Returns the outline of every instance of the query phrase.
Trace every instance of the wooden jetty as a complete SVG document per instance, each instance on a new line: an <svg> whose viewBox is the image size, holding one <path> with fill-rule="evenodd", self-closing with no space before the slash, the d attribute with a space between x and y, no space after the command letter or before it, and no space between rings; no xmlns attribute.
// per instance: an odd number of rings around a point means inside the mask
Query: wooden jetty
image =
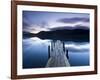
<svg viewBox="0 0 100 80"><path fill-rule="evenodd" d="M68 60L68 57L67 58L66 55L68 56L68 51L67 52L64 46L64 43L59 40L56 41L52 41L50 46L48 48L49 53L49 57L46 67L64 67L68 66L66 67L70 66L70 64Z"/></svg>

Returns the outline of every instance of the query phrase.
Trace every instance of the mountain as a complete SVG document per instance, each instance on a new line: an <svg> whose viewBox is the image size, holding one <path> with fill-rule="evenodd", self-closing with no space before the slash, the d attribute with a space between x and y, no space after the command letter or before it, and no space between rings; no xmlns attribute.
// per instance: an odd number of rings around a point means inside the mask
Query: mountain
<svg viewBox="0 0 100 80"><path fill-rule="evenodd" d="M24 39L34 37L36 36L34 36L35 34L29 32L23 31L23 37Z"/></svg>
<svg viewBox="0 0 100 80"><path fill-rule="evenodd" d="M63 30L59 30L47 31L42 31L36 34L31 33L27 32L24 32L23 36L28 38L33 37L37 37L41 39L45 39L58 40L67 41L71 41L84 42L89 42L89 29L71 29L73 30L67 29L61 29Z"/></svg>

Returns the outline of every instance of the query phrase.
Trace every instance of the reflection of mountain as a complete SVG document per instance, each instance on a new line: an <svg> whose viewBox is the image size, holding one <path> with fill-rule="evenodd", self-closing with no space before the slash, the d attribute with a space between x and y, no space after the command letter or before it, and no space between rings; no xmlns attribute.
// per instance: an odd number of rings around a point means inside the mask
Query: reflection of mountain
<svg viewBox="0 0 100 80"><path fill-rule="evenodd" d="M89 42L89 30L87 29L71 29L73 30L68 29L64 29L62 30L48 31L42 31L36 34L25 32L23 34L24 38L37 37L39 37L41 39L49 39L56 40L69 41L83 42Z"/></svg>

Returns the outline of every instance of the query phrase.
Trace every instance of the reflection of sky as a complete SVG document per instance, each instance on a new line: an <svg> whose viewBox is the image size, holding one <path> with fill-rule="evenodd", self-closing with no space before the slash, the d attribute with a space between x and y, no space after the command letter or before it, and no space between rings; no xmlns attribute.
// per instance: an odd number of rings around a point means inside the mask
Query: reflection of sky
<svg viewBox="0 0 100 80"><path fill-rule="evenodd" d="M64 13L58 12L60 13L52 12L47 12L31 11L23 11L23 31L27 31L33 33L37 33L41 31L49 31L59 29L66 29L70 28L73 29L78 28L85 29L89 29L90 25L89 27L89 14L83 13ZM52 40L42 40L36 37L32 37L34 38L24 39L23 40L23 68L36 68L45 67L46 64L48 60L48 46L50 45L51 41ZM65 48L68 49L69 59L69 63L70 61L71 66L76 66L89 65L89 42L79 42L79 43L72 41L68 42L68 41L63 42L65 43Z"/></svg>
<svg viewBox="0 0 100 80"><path fill-rule="evenodd" d="M51 44L51 40L42 40L36 37L33 37L33 38L25 39L23 40L23 43L25 43L24 47L30 46L30 47L32 46L35 45L37 47L42 45L44 48L45 46L49 46ZM90 46L89 44L89 42L82 42L82 43L80 42L79 43L76 43L76 42L64 42L65 43L65 47L66 49L70 49L70 50L77 50L77 51L88 51ZM26 42L26 41L28 41ZM28 43L27 43L28 42Z"/></svg>
<svg viewBox="0 0 100 80"><path fill-rule="evenodd" d="M87 28L89 28L89 14L85 13L81 14L83 13L66 13L62 12L64 13L60 12L59 13L57 12L50 12L36 11L23 11L23 30L26 31L32 32L34 33L38 33L40 31L48 31L52 29L58 27L56 28L66 26L66 27L68 26L72 27L83 26Z"/></svg>
<svg viewBox="0 0 100 80"><path fill-rule="evenodd" d="M23 68L40 68L45 67L49 57L48 52L48 46L50 45L51 41L52 40L42 40L38 38L34 37L36 38L26 39L24 39L23 42L23 55L24 53L23 58ZM83 43L78 43L70 42L66 42L65 45L67 51L68 49L69 61L72 67L73 66L80 66L89 65L89 44L88 42L86 43L87 42Z"/></svg>

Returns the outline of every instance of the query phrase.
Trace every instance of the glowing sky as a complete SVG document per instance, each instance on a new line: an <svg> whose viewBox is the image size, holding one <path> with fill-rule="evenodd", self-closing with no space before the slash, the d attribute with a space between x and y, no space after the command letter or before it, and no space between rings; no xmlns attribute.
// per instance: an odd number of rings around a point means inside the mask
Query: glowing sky
<svg viewBox="0 0 100 80"><path fill-rule="evenodd" d="M89 14L85 13L68 13L64 12L66 13L62 12L51 12L35 11L23 11L23 31L29 31L27 32L37 33L41 31L48 31L52 30L56 28L58 29L61 28L59 29L64 28L62 29L67 28L74 28L78 27L78 28L80 27L88 29L90 27L89 22L89 16L90 18Z"/></svg>

